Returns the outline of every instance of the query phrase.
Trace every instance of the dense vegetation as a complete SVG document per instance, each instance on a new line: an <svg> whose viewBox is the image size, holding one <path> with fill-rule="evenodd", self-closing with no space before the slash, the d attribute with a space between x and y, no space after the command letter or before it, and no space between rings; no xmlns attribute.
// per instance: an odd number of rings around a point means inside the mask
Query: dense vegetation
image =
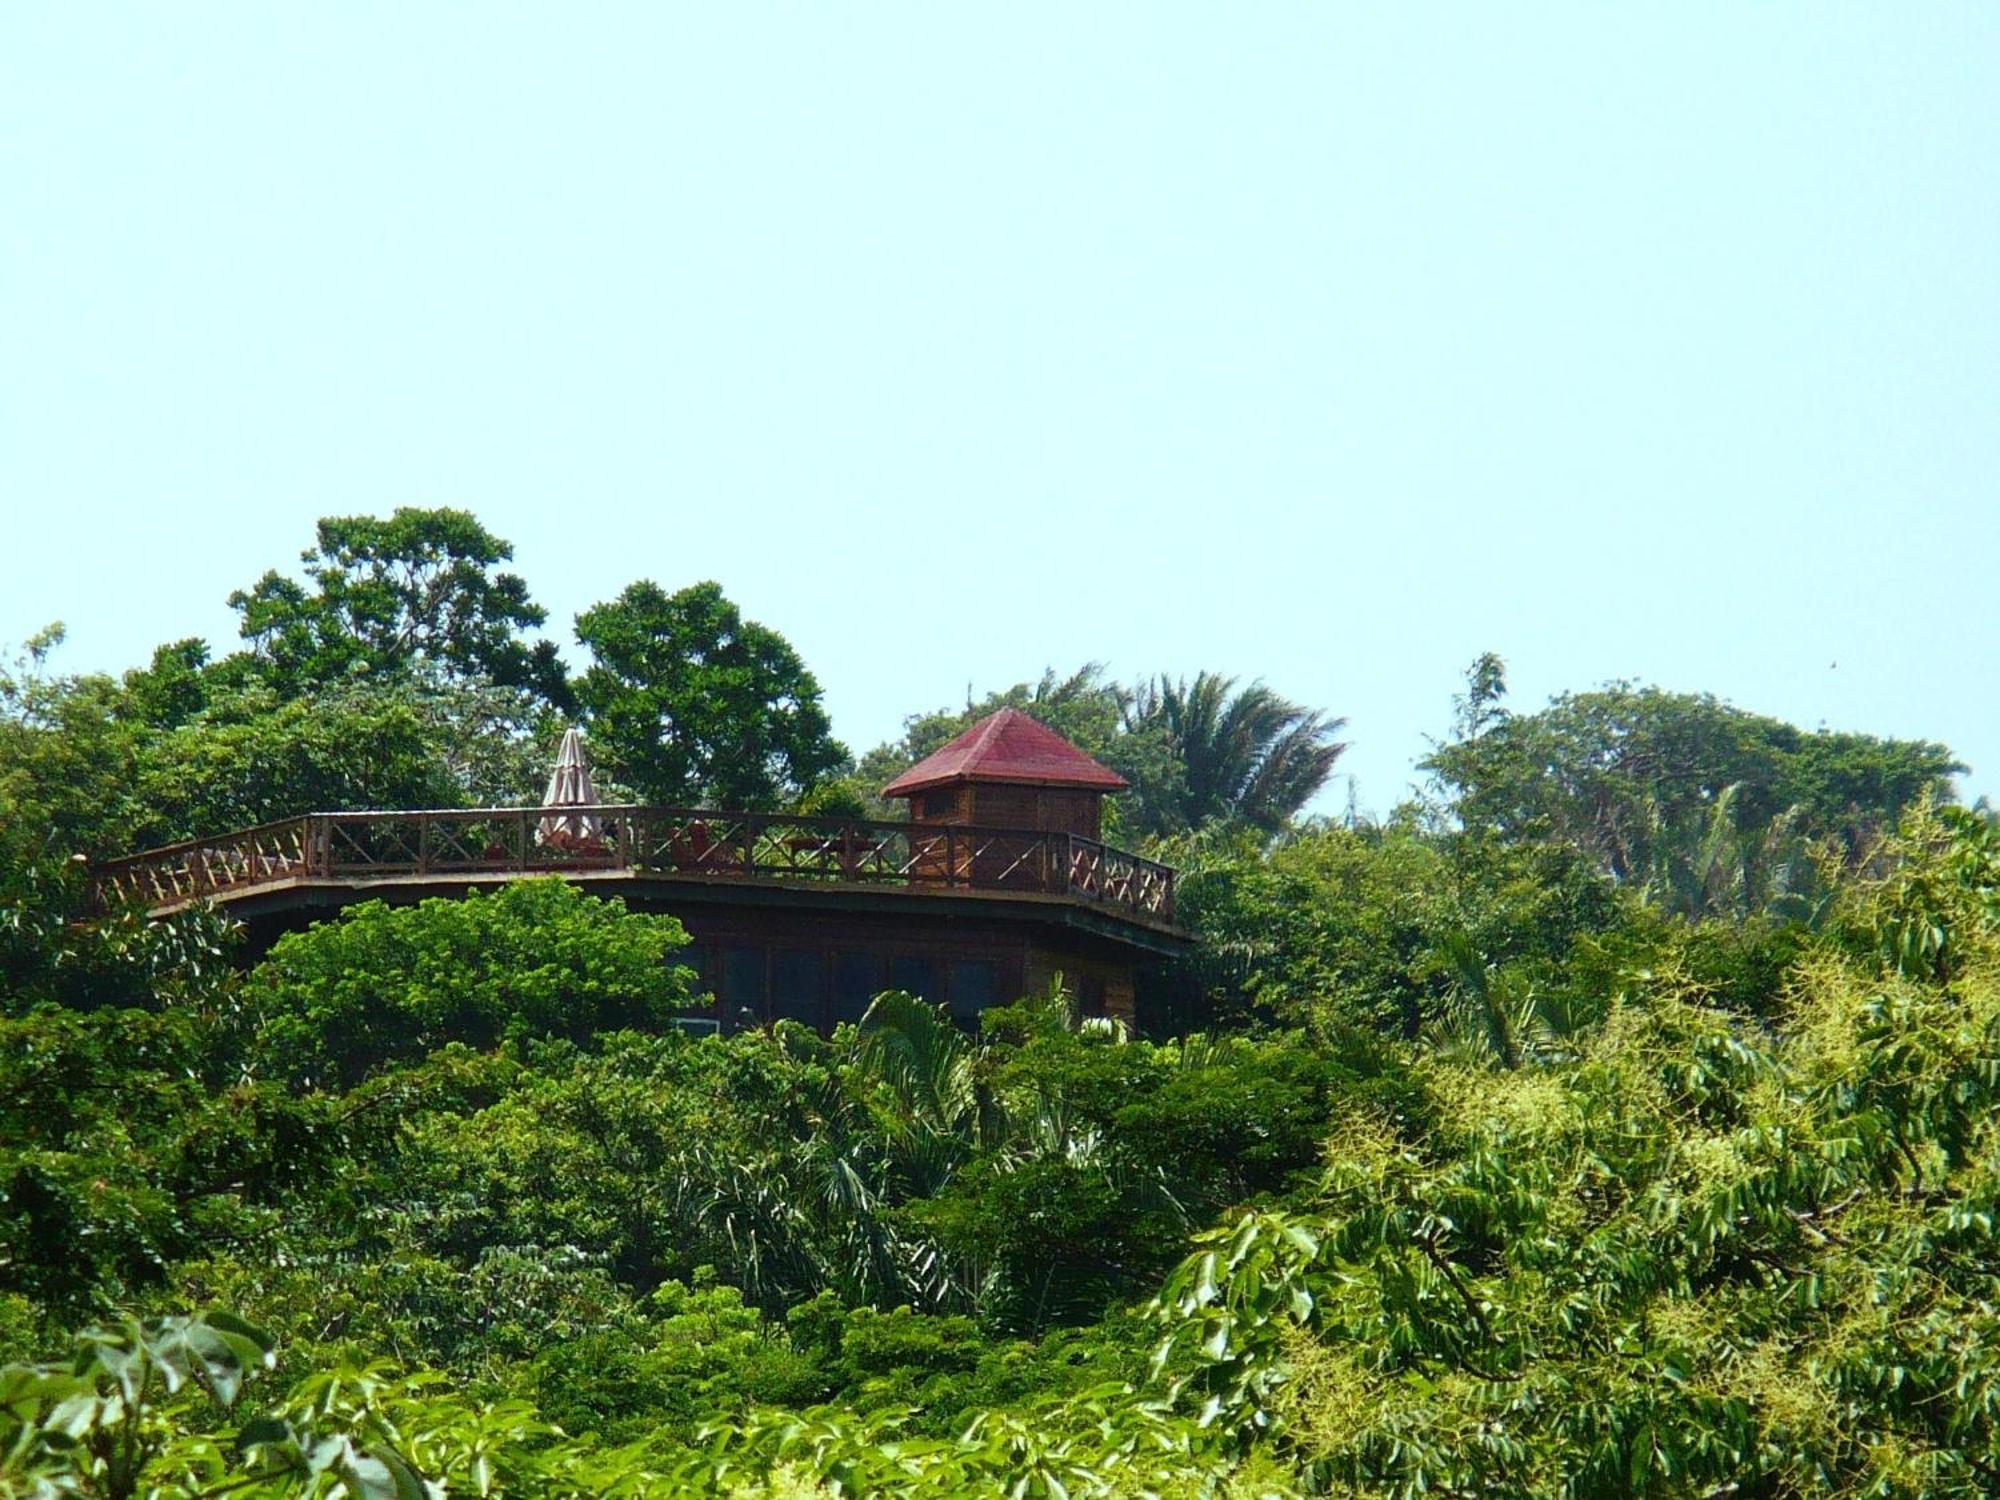
<svg viewBox="0 0 2000 1500"><path fill-rule="evenodd" d="M850 758L798 653L705 583L673 594L641 582L578 622L590 664L574 676L528 632L544 622L500 542L459 512L326 521L300 581L273 573L237 596L245 645L225 657L180 640L120 680L57 673L59 631L32 642L0 686L0 1496L1565 1495L1985 1495L2000 1490L2000 830L1951 800L1942 746L1798 730L1712 700L1618 684L1513 713L1498 661L1477 662L1425 799L1376 826L1303 817L1336 763L1338 720L1205 671L1120 686L1091 666L910 720L899 742ZM1199 952L1147 997L1147 1037L1079 1018L1060 990L987 1015L977 1036L893 992L829 1039L792 1027L696 1039L671 1024L690 987L678 924L538 880L465 901L351 908L243 965L228 924L204 911L156 924L89 905L86 861L146 842L342 803L430 805L532 796L559 724L582 719L622 785L645 795L847 808L983 711L1006 702L1032 710L1133 780L1120 835L1178 863Z"/></svg>

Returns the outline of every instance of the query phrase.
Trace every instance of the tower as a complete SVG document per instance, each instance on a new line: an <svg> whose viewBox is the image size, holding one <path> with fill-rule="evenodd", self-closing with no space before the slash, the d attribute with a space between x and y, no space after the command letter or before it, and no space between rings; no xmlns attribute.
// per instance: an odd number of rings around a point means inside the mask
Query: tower
<svg viewBox="0 0 2000 1500"><path fill-rule="evenodd" d="M1093 841L1101 837L1103 797L1126 789L1127 781L1025 713L1008 707L984 719L890 782L883 790L884 797L909 799L911 824L1070 833Z"/></svg>

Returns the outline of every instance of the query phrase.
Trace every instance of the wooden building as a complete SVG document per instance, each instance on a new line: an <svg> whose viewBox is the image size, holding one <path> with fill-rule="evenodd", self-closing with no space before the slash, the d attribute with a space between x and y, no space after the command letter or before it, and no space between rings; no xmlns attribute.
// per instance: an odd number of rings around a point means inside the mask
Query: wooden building
<svg viewBox="0 0 2000 1500"><path fill-rule="evenodd" d="M319 813L113 861L96 872L107 899L141 903L157 915L209 899L245 921L253 952L355 900L458 896L526 875L554 874L639 910L673 913L692 937L687 957L713 1002L689 1021L731 1029L789 1017L824 1029L859 1016L876 993L893 987L925 995L971 1026L981 1010L1043 989L1061 973L1086 1012L1132 1019L1139 966L1184 950L1188 938L1173 924L1173 870L1102 843L1102 799L1127 783L1029 716L1010 709L985 719L892 782L884 794L911 803L907 822L632 806L564 807L566 826L592 829L589 839L547 840L543 808L409 810Z"/></svg>
<svg viewBox="0 0 2000 1500"><path fill-rule="evenodd" d="M1009 707L987 717L889 783L882 791L885 798L911 800L910 822L927 826L961 825L1059 831L1095 841L1101 836L1103 796L1124 790L1129 783L1026 714Z"/></svg>

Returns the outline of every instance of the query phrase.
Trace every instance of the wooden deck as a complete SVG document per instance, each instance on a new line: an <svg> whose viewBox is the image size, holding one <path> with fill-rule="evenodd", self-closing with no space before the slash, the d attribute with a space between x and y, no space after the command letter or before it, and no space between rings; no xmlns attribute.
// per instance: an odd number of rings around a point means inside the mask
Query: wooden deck
<svg viewBox="0 0 2000 1500"><path fill-rule="evenodd" d="M926 893L941 896L1037 898L1075 904L1163 933L1173 932L1174 870L1071 833L946 826L628 805L563 808L561 827L541 807L315 813L105 862L94 871L101 899L164 915L201 900L226 904L300 888L474 884L549 873L615 890L619 877L657 877L720 886Z"/></svg>

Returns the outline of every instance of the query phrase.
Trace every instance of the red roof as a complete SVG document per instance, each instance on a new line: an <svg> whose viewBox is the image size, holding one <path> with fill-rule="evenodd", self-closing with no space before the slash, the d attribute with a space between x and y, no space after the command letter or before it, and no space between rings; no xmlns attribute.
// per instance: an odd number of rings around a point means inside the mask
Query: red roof
<svg viewBox="0 0 2000 1500"><path fill-rule="evenodd" d="M1112 792L1124 789L1128 781L1082 752L1053 731L1018 710L1007 708L987 717L890 782L883 790L884 797L908 796L922 790L956 782L999 782L1078 788Z"/></svg>

